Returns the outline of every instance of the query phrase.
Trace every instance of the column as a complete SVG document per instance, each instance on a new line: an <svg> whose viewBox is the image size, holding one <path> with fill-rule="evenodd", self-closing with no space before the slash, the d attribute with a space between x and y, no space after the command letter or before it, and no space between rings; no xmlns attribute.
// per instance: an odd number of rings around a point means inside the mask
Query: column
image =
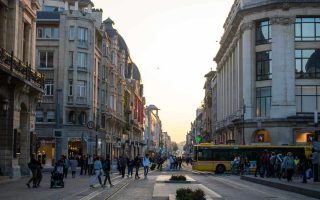
<svg viewBox="0 0 320 200"><path fill-rule="evenodd" d="M295 64L294 31L294 27L295 17L277 17L271 18L272 30L272 87L271 118L285 118L296 114L295 106Z"/></svg>
<svg viewBox="0 0 320 200"><path fill-rule="evenodd" d="M242 36L243 43L242 44L242 54L243 80L243 94L244 102L246 106L246 112L244 118L247 119L251 119L253 116L253 89L254 85L253 80L253 67L254 67L252 58L254 53L253 48L253 41L252 43L253 37L252 29L253 27L253 22L248 22L250 23L246 23L242 24L241 29L243 33Z"/></svg>

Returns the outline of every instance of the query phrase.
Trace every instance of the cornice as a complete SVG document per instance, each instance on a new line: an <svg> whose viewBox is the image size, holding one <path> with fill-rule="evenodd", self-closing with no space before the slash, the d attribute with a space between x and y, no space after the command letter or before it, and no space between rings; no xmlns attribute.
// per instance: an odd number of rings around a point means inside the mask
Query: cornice
<svg viewBox="0 0 320 200"><path fill-rule="evenodd" d="M286 25L290 25L295 23L295 16L277 16L270 18L270 20L271 24Z"/></svg>

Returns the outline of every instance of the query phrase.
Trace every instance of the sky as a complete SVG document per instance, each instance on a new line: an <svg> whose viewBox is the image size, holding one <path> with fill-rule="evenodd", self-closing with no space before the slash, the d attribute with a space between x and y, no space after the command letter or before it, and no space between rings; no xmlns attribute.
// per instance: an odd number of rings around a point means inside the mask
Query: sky
<svg viewBox="0 0 320 200"><path fill-rule="evenodd" d="M163 131L168 132L173 141L180 142L185 141L187 132L191 129L191 122L195 120L196 110L200 106L204 96L204 92L203 88L205 81L204 75L210 71L215 69L216 65L213 59L219 49L219 42L223 32L223 25L234 0L93 0L96 8L103 8L103 19L110 17L115 23L114 27L123 36L128 46L132 60L139 68L144 86L144 94L146 98L146 105L153 104L160 109L159 114L162 124Z"/></svg>

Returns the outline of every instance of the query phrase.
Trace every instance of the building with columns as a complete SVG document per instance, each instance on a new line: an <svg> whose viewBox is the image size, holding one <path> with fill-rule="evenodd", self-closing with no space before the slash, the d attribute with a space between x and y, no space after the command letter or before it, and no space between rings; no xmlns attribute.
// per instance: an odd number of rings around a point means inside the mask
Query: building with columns
<svg viewBox="0 0 320 200"><path fill-rule="evenodd" d="M315 111L320 110L320 83L319 79L320 65L320 0L309 1L267 0L236 0L233 5L224 25L224 33L220 42L221 46L214 59L217 64L217 115L216 130L214 136L218 142L226 143L230 140L235 140L235 144L249 144L302 145L312 141L314 134L314 127L313 116Z"/></svg>
<svg viewBox="0 0 320 200"><path fill-rule="evenodd" d="M150 105L145 108L146 115L145 126L144 141L145 145L144 149L144 153L155 153L159 152L160 137L162 133L162 126L158 111L161 110L154 105Z"/></svg>
<svg viewBox="0 0 320 200"><path fill-rule="evenodd" d="M35 114L36 106L43 92L43 75L37 72L35 68L36 16L36 12L40 6L38 0L1 0L0 5L0 98L0 176L18 177L22 175L29 175L29 170L27 164L34 155L36 147L35 136L36 136L35 127Z"/></svg>

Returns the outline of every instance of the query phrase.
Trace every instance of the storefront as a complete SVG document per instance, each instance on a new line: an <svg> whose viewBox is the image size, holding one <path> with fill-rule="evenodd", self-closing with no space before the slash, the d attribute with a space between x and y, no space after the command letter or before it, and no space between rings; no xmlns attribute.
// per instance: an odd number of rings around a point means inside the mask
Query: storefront
<svg viewBox="0 0 320 200"><path fill-rule="evenodd" d="M54 165L55 151L55 140L54 138L38 137L37 139L40 144L40 146L37 152L37 157L40 161L41 160L42 165Z"/></svg>
<svg viewBox="0 0 320 200"><path fill-rule="evenodd" d="M84 154L84 141L81 140L81 138L69 138L68 143L68 155L69 157L80 156Z"/></svg>

